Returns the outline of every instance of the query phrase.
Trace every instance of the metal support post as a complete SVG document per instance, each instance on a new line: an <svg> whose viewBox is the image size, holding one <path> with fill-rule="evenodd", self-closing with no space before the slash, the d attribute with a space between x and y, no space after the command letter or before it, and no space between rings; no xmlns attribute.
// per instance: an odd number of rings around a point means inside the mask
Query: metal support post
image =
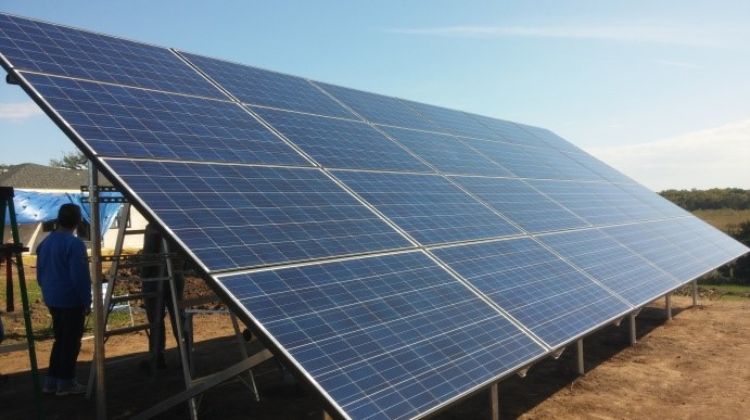
<svg viewBox="0 0 750 420"><path fill-rule="evenodd" d="M634 313L630 313L629 316L629 324L630 342L631 346L635 346L637 342L636 327L636 314Z"/></svg>
<svg viewBox="0 0 750 420"><path fill-rule="evenodd" d="M174 322L177 327L177 332L178 346L182 368L183 378L187 390L193 386L188 358L187 343L185 339L184 324L177 296L175 281L175 275L170 256L170 251L168 243L166 239L162 239L162 250L166 257L166 264L167 274L169 278L169 284L172 303L174 310L175 318ZM190 398L188 402L190 414L190 419L195 420L198 418L197 411L197 405L194 398Z"/></svg>
<svg viewBox="0 0 750 420"><path fill-rule="evenodd" d="M242 359L246 359L249 357L246 346L244 338L240 329L239 322L236 316L230 311L230 316L235 334L235 336L239 346ZM250 381L250 386L252 390L256 402L259 402L260 400L259 392L253 374L252 369L246 371Z"/></svg>
<svg viewBox="0 0 750 420"><path fill-rule="evenodd" d="M492 420L499 420L500 418L499 394L499 389L497 381L491 385L490 390L491 414Z"/></svg>
<svg viewBox="0 0 750 420"><path fill-rule="evenodd" d="M667 293L665 297L666 312L667 320L671 321L672 319L672 304L671 293Z"/></svg>
<svg viewBox="0 0 750 420"><path fill-rule="evenodd" d="M104 364L105 360L104 347L105 323L102 292L101 238L98 187L98 172L93 162L89 159L89 188L90 222L91 264L91 274L93 285L94 344L94 365L96 372L96 393L97 419L102 420L106 419L106 397Z"/></svg>
<svg viewBox="0 0 750 420"><path fill-rule="evenodd" d="M580 375L584 375L585 373L584 356L583 339L580 339L576 341L577 347L577 366L578 374Z"/></svg>
<svg viewBox="0 0 750 420"><path fill-rule="evenodd" d="M699 302L699 297L698 290L697 279L692 281L692 289L693 307L698 306Z"/></svg>

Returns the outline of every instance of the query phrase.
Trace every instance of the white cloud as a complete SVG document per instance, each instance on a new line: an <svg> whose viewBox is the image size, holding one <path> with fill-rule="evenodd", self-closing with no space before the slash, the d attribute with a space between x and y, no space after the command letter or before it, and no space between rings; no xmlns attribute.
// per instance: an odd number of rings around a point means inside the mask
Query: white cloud
<svg viewBox="0 0 750 420"><path fill-rule="evenodd" d="M747 30L723 26L715 28L690 26L691 27L663 24L613 24L609 25L538 26L498 26L464 25L433 27L391 28L385 31L390 33L431 36L479 38L496 38L517 37L579 39L630 42L638 42L707 47L726 47L733 43L741 42L747 34Z"/></svg>
<svg viewBox="0 0 750 420"><path fill-rule="evenodd" d="M661 190L671 188L690 188L737 187L750 189L750 119L718 127L698 131L675 137L641 144L599 148L588 148L589 152L655 190Z"/></svg>
<svg viewBox="0 0 750 420"><path fill-rule="evenodd" d="M25 102L0 103L0 120L6 120L17 121L40 115L44 112L34 103L30 101Z"/></svg>

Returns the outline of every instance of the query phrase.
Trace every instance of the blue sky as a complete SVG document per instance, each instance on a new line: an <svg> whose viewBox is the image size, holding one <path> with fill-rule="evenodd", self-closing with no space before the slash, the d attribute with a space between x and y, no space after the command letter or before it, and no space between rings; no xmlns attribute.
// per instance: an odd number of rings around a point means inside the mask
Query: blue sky
<svg viewBox="0 0 750 420"><path fill-rule="evenodd" d="M707 148L736 147L720 159L750 159L750 100L750 2L744 1L532 1L473 2L445 1L390 1L368 2L340 1L293 2L203 1L160 2L146 1L24 1L4 0L0 10L62 23L349 86L547 127L630 173L653 188L732 185L750 188L750 172L736 161L734 172L720 173L704 186L705 178L690 179ZM16 145L0 154L0 163L45 162L74 146L30 103L18 87L0 86L0 131L5 142ZM660 173L642 162L658 166L678 155L683 157ZM692 155L680 155L689 142ZM724 140L728 128L733 140ZM714 172L727 165L715 165Z"/></svg>

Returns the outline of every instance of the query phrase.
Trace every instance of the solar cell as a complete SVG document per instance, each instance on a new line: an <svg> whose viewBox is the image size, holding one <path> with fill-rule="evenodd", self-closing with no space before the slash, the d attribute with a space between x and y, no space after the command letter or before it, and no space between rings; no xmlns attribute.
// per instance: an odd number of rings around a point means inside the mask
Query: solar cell
<svg viewBox="0 0 750 420"><path fill-rule="evenodd" d="M692 216L691 214L658 194L641 185L634 183L630 183L628 184L618 184L618 188L623 189L638 199L657 210L664 217L677 217Z"/></svg>
<svg viewBox="0 0 750 420"><path fill-rule="evenodd" d="M513 226L442 177L433 175L418 175L344 171L335 171L335 176L342 181L419 242L423 244L430 244L491 238L518 234L522 233Z"/></svg>
<svg viewBox="0 0 750 420"><path fill-rule="evenodd" d="M660 235L690 255L697 260L703 263L706 271L715 268L724 264L731 260L734 256L731 252L727 252L723 247L711 240L707 240L694 226L687 226L678 219L670 219L648 224L654 233Z"/></svg>
<svg viewBox="0 0 750 420"><path fill-rule="evenodd" d="M596 189L597 185L593 183L583 183L571 181L536 180L527 181L540 191L553 199L577 215L593 225L601 225L625 223L633 219L621 209L603 199L597 194Z"/></svg>
<svg viewBox="0 0 750 420"><path fill-rule="evenodd" d="M539 236L540 240L576 266L580 268L625 299L634 306L640 306L669 291L679 286L676 279L652 265L611 238L596 229L587 229Z"/></svg>
<svg viewBox="0 0 750 420"><path fill-rule="evenodd" d="M641 223L636 224L603 228L602 231L627 247L634 252L644 257L666 272L677 278L680 284L687 282L703 274L713 267L708 267L700 260L681 249L665 238L653 232L652 223Z"/></svg>
<svg viewBox="0 0 750 420"><path fill-rule="evenodd" d="M410 246L407 241L318 170L314 169L198 164L107 159L107 163L145 204L211 271L244 268L341 255L380 251Z"/></svg>
<svg viewBox="0 0 750 420"><path fill-rule="evenodd" d="M412 109L401 100L391 97L323 83L314 82L319 86L367 120L374 123L397 126L407 128L436 131L440 131L440 128Z"/></svg>
<svg viewBox="0 0 750 420"><path fill-rule="evenodd" d="M588 223L571 212L543 195L521 180L517 179L510 179L475 177L450 177L456 182L517 224L527 231L534 233L546 231L578 228L588 226Z"/></svg>
<svg viewBox="0 0 750 420"><path fill-rule="evenodd" d="M455 138L451 136L430 132L384 126L379 127L393 138L443 173L509 176L512 175L509 171L481 154Z"/></svg>
<svg viewBox="0 0 750 420"><path fill-rule="evenodd" d="M305 79L280 73L183 52L179 53L187 59L238 99L244 103L323 115L352 118L353 115Z"/></svg>
<svg viewBox="0 0 750 420"><path fill-rule="evenodd" d="M489 158L508 169L515 175L523 178L546 179L593 180L601 180L602 178L556 150L529 147L501 142L476 140L465 140L466 144L479 151Z"/></svg>
<svg viewBox="0 0 750 420"><path fill-rule="evenodd" d="M96 83L44 75L26 74L26 78L37 91L98 155L120 157L291 165L309 165L305 159L264 127L238 105L227 102Z"/></svg>
<svg viewBox="0 0 750 420"><path fill-rule="evenodd" d="M571 143L548 129L522 124L519 123L518 126L543 142L544 145L551 147L559 151L565 152L584 153L581 149Z"/></svg>
<svg viewBox="0 0 750 420"><path fill-rule="evenodd" d="M17 69L127 85L131 86L224 99L224 95L196 72L176 57L170 50L117 38L27 19L0 13L0 52L9 65Z"/></svg>
<svg viewBox="0 0 750 420"><path fill-rule="evenodd" d="M497 134L501 141L529 146L544 147L548 147L549 145L515 123L495 118L488 117L475 114L470 114L470 116Z"/></svg>
<svg viewBox="0 0 750 420"><path fill-rule="evenodd" d="M683 226L679 229L686 229L705 240L713 243L722 248L732 256L736 257L741 255L747 253L750 249L738 241L733 239L714 227L696 217L684 217L684 218L675 219Z"/></svg>
<svg viewBox="0 0 750 420"><path fill-rule="evenodd" d="M633 184L635 181L590 155L583 153L579 153L565 152L565 155L576 161L581 165L609 181L617 183Z"/></svg>
<svg viewBox="0 0 750 420"><path fill-rule="evenodd" d="M452 134L464 137L469 137L478 139L497 140L501 139L497 133L481 123L465 112L435 106L412 101L405 101L407 105L432 122L446 132Z"/></svg>
<svg viewBox="0 0 750 420"><path fill-rule="evenodd" d="M440 248L433 251L438 257L493 301L552 347L563 344L615 317L629 311L629 306L531 239L517 239Z"/></svg>
<svg viewBox="0 0 750 420"><path fill-rule="evenodd" d="M543 350L521 331L420 252L391 255L222 277L220 282L296 361L310 376L352 419L402 419L411 418L490 381L541 354Z"/></svg>
<svg viewBox="0 0 750 420"><path fill-rule="evenodd" d="M338 168L392 170L423 172L432 172L432 169L409 154L401 147L364 122L322 117L312 115L258 108L253 108L263 119L325 167Z"/></svg>

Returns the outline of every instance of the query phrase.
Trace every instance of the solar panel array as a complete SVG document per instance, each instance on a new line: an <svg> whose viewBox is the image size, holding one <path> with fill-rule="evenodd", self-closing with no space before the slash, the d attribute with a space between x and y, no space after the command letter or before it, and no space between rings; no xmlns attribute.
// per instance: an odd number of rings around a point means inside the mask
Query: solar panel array
<svg viewBox="0 0 750 420"><path fill-rule="evenodd" d="M342 417L360 419L422 417L522 367L618 317L747 252L747 248L686 213L548 130L430 105L350 89L224 61L0 13L0 52L3 66L116 185L185 249L232 307L271 343L274 351L298 371Z"/></svg>

